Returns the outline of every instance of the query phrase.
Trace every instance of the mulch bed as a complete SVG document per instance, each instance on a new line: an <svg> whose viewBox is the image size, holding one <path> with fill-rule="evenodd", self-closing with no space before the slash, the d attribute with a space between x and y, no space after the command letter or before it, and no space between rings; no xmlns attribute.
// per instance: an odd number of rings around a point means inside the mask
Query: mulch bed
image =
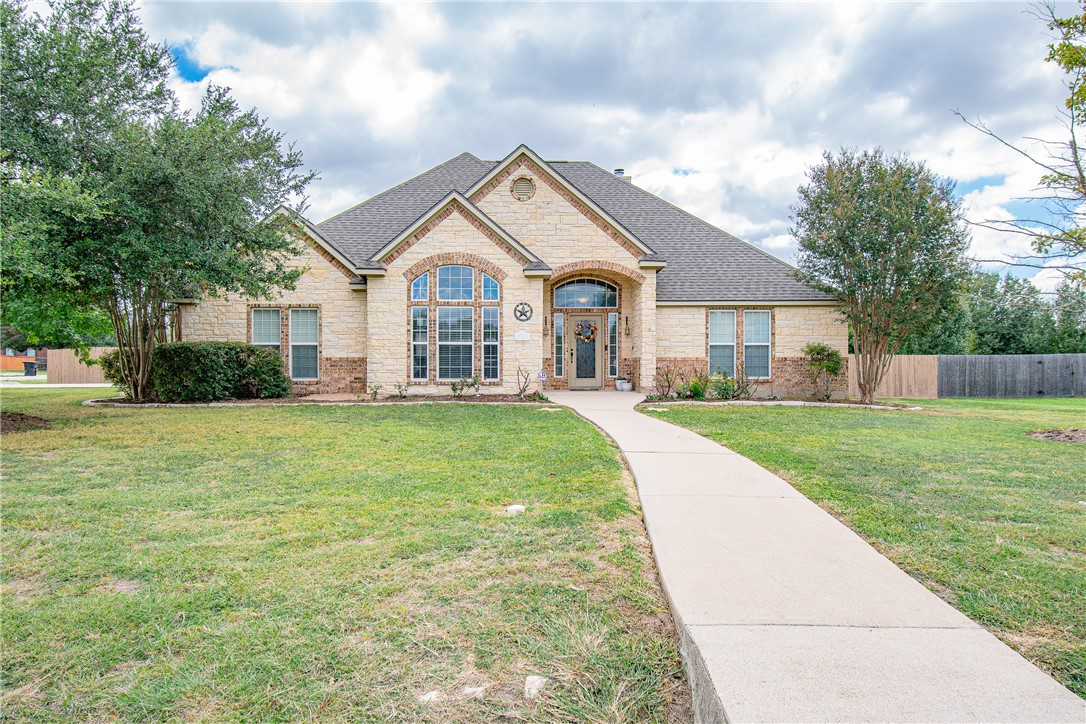
<svg viewBox="0 0 1086 724"><path fill-rule="evenodd" d="M1068 429L1059 429L1035 431L1027 433L1028 436L1038 439L1067 442L1086 444L1086 429L1078 428L1072 428Z"/></svg>
<svg viewBox="0 0 1086 724"><path fill-rule="evenodd" d="M26 414L7 412L0 412L0 434L8 434L23 431L46 428L50 424L48 419Z"/></svg>

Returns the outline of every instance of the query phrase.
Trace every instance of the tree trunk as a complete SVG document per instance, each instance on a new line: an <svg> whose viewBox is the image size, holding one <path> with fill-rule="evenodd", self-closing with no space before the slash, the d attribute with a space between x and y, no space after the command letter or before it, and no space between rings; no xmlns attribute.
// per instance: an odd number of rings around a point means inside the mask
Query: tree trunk
<svg viewBox="0 0 1086 724"><path fill-rule="evenodd" d="M121 374L134 400L145 400L151 398L151 369L154 346L164 328L166 310L163 301L157 298L153 291L141 286L131 290L119 291L108 301L109 312L117 338L118 358Z"/></svg>

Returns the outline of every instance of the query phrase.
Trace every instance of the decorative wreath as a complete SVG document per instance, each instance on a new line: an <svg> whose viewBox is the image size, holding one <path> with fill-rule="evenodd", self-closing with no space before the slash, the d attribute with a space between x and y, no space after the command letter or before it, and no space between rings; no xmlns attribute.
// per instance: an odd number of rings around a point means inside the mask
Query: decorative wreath
<svg viewBox="0 0 1086 724"><path fill-rule="evenodd" d="M581 321L576 324L574 330L575 336L584 343L590 343L594 341L597 333L597 329L596 325L586 321Z"/></svg>

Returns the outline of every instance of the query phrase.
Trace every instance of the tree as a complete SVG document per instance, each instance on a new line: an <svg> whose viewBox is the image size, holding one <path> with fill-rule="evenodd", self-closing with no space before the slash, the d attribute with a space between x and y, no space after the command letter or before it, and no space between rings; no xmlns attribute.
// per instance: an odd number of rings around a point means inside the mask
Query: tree
<svg viewBox="0 0 1086 724"><path fill-rule="evenodd" d="M1055 317L1052 345L1052 351L1059 353L1086 353L1086 286L1064 282L1057 287L1054 307Z"/></svg>
<svg viewBox="0 0 1086 724"><path fill-rule="evenodd" d="M970 307L968 289L960 289L954 303L946 310L941 318L913 331L905 337L896 353L904 355L959 355L968 353L968 340L971 327Z"/></svg>
<svg viewBox="0 0 1086 724"><path fill-rule="evenodd" d="M972 354L1029 354L1051 352L1054 326L1052 305L1045 301L1039 289L1028 280L992 272L976 271L968 284L971 324L968 340L968 352Z"/></svg>
<svg viewBox="0 0 1086 724"><path fill-rule="evenodd" d="M5 296L21 300L47 299L74 312L105 312L115 330L122 373L136 399L149 396L152 350L164 331L173 300L190 294L265 296L280 288L291 288L302 272L289 261L301 252L300 233L290 214L271 213L294 199L300 207L305 187L315 176L302 170L302 157L253 110L243 113L224 88L210 87L197 113L181 112L165 85L171 61L167 48L148 42L130 3L123 0L56 0L48 20L26 14L24 7L2 0L4 60L2 81L5 91L19 82L19 92L3 98L4 126L0 136L5 196L34 203L35 215L3 220L5 261L14 260ZM20 233L6 233L20 223Z"/></svg>
<svg viewBox="0 0 1086 724"><path fill-rule="evenodd" d="M995 261L1017 266L1060 269L1073 281L1086 284L1086 231L1082 228L1086 215L1086 156L1079 140L1086 117L1086 0L1080 0L1081 14L1065 18L1057 18L1055 3L1050 0L1038 6L1037 14L1056 35L1045 59L1064 70L1067 95L1061 117L1067 132L1066 139L1061 141L1032 139L1039 142L1044 154L1024 149L1006 140L980 121L972 122L957 112L964 122L1031 161L1041 170L1039 195L1034 198L1039 212L1033 217L1009 220L986 220L974 222L979 226L1029 238L1033 253L1012 259L978 260L986 262Z"/></svg>
<svg viewBox="0 0 1086 724"><path fill-rule="evenodd" d="M808 283L836 296L839 311L852 328L858 360L858 381L863 402L870 403L891 359L907 336L936 322L954 302L958 287L968 268L964 256L969 240L952 184L904 155L887 156L881 149L859 152L844 148L837 157L827 152L822 163L808 170L808 184L799 188L799 202L791 208L792 234L799 242L799 276Z"/></svg>

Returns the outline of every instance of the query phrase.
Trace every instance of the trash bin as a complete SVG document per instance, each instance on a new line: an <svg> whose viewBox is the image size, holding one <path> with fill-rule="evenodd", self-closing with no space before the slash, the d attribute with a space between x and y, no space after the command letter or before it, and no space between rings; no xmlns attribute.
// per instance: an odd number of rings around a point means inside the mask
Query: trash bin
<svg viewBox="0 0 1086 724"><path fill-rule="evenodd" d="M37 365L36 361L23 361L24 371L24 376L31 377L35 377L37 372Z"/></svg>

